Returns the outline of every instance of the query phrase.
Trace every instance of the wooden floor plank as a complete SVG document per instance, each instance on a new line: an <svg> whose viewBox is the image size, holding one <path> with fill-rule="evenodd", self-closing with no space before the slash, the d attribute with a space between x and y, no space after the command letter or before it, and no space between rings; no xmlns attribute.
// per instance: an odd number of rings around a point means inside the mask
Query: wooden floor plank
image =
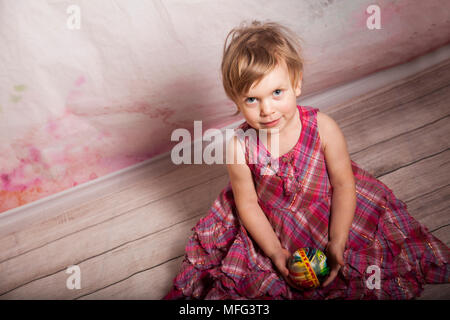
<svg viewBox="0 0 450 320"><path fill-rule="evenodd" d="M191 233L191 229L198 221L200 216L195 216L189 220L157 233L148 236L133 242L124 244L119 247L102 254L77 263L81 271L81 290L69 290L66 286L66 281L69 276L64 269L57 272L32 281L0 296L1 299L74 299L113 285L138 273L156 266L166 261L182 255L188 238Z"/></svg>
<svg viewBox="0 0 450 320"><path fill-rule="evenodd" d="M339 119L339 124L345 127L349 124L357 122L372 114L377 114L386 111L393 110L397 105L408 103L422 97L425 97L437 90L450 85L450 58L430 68L411 76L389 84L385 86L361 96L358 96L350 100L330 108L330 113L335 119Z"/></svg>
<svg viewBox="0 0 450 320"><path fill-rule="evenodd" d="M416 198L406 202L409 213L417 220L426 226L431 232L443 226L450 224L450 185L447 184L446 186L432 190L426 193L416 196Z"/></svg>
<svg viewBox="0 0 450 320"><path fill-rule="evenodd" d="M429 95L413 101L399 105L395 105L391 109L367 115L359 121L344 126L338 117L335 121L338 123L345 135L349 148L350 153L356 152L378 143L417 129L448 116L450 113L449 104L450 106L450 86L445 88L435 91ZM372 99L377 100L378 96Z"/></svg>
<svg viewBox="0 0 450 320"><path fill-rule="evenodd" d="M367 171L376 177L378 177L397 168L413 163L430 155L437 154L449 148L450 144L448 137L450 136L450 117L446 117L430 123L411 131L399 135L390 139L378 142L362 150L350 154L352 159Z"/></svg>
<svg viewBox="0 0 450 320"><path fill-rule="evenodd" d="M424 286L424 290L420 297L419 296L418 300L450 300L450 283L448 284L427 284Z"/></svg>
<svg viewBox="0 0 450 320"><path fill-rule="evenodd" d="M434 231L431 233L449 247L450 245L450 225L445 225L438 228Z"/></svg>
<svg viewBox="0 0 450 320"><path fill-rule="evenodd" d="M175 274L177 274L180 268L184 255L173 259L163 264L145 271L141 272L119 282L112 286L109 286L79 298L81 300L117 299L126 300L134 299L145 300L150 299L157 300L161 299L167 294L171 287Z"/></svg>
<svg viewBox="0 0 450 320"><path fill-rule="evenodd" d="M417 197L417 195L425 194L433 190L444 187L448 185L450 168L450 149L421 160L404 167L399 168L394 171L379 177L379 180L389 187L399 199L406 202Z"/></svg>
<svg viewBox="0 0 450 320"><path fill-rule="evenodd" d="M207 183L203 183L175 194L169 197L160 199L143 207L133 209L122 215L66 236L45 245L38 249L32 250L0 263L0 269L6 270L2 273L3 278L0 282L0 293L6 292L32 280L61 270L97 255L104 254L126 243L131 243L136 240L158 232L178 223L207 212L211 204L209 195L219 193L226 181L224 176L212 179ZM95 239L101 239L101 241L93 241L93 234ZM20 268L13 268L18 265L24 266ZM53 261L49 265L47 261Z"/></svg>

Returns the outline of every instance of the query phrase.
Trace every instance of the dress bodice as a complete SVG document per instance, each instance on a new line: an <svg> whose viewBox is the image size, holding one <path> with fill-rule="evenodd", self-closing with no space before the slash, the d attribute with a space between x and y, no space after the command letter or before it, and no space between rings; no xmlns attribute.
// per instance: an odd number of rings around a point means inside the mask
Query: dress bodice
<svg viewBox="0 0 450 320"><path fill-rule="evenodd" d="M302 124L301 134L295 146L288 152L275 159L271 155L257 135L244 135L242 143L245 147L245 158L254 178L255 188L259 199L266 207L289 208L308 207L312 202L331 196L331 185L329 180L317 125L317 113L319 109L306 106L297 106ZM252 128L245 122L238 127L245 133Z"/></svg>

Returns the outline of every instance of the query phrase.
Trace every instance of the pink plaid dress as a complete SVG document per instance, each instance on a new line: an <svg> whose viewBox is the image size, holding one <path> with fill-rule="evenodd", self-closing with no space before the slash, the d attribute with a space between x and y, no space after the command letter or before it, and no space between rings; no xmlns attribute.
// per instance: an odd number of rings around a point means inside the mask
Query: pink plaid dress
<svg viewBox="0 0 450 320"><path fill-rule="evenodd" d="M408 213L406 204L397 198L389 188L352 161L352 167L356 182L357 204L344 255L345 266L341 269L336 279L328 287L302 291L291 288L284 280L270 260L252 239L240 223L230 183L221 192L206 215L196 225L186 247L186 253L180 271L174 280L172 288L164 299L389 299L411 299L421 294L423 283L439 283L450 282L449 249ZM245 138L246 161L252 172L259 203L284 247L292 252L301 247L313 247L324 251L327 243L332 191L319 138L316 118L318 109L306 106L298 106L302 123L302 130L299 140L293 149L279 158L278 167L275 174L266 174L271 168L267 161L249 161L249 159L270 159L270 154L258 139ZM380 271L380 289L367 285L367 280L373 273L369 266L377 266ZM238 127L245 131L251 127L245 122Z"/></svg>

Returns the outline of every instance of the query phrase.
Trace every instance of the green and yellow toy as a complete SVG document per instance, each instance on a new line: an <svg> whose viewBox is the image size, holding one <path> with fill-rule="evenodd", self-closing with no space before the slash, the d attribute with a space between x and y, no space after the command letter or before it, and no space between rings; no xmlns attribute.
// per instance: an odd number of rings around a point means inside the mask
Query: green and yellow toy
<svg viewBox="0 0 450 320"><path fill-rule="evenodd" d="M323 252L317 249L309 248L300 248L294 252L289 261L289 277L296 285L304 289L315 288L319 286L330 272L329 266L327 264L327 257Z"/></svg>

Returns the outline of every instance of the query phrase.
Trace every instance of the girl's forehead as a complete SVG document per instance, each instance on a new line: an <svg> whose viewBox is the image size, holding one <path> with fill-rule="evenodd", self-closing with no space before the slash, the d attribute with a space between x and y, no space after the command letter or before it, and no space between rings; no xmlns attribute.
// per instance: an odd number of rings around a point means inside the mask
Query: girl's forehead
<svg viewBox="0 0 450 320"><path fill-rule="evenodd" d="M289 73L286 66L282 65L278 65L266 74L260 81L253 84L246 95L248 96L267 93L265 92L269 91L270 92L278 88L289 86L290 80Z"/></svg>

